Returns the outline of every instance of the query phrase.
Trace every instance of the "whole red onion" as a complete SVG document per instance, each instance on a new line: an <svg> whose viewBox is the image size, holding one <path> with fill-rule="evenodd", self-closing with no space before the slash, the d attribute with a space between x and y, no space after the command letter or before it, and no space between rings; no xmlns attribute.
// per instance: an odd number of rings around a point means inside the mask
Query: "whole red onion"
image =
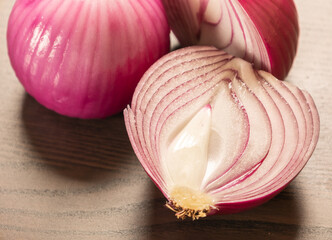
<svg viewBox="0 0 332 240"><path fill-rule="evenodd" d="M9 19L7 36L9 57L18 78L28 93L44 106L61 114L81 118L99 118L108 116L119 112L128 104L138 81L149 66L163 55L169 51L169 29L164 11L160 0L130 0L126 1L106 0L17 0L14 6Z"/></svg>

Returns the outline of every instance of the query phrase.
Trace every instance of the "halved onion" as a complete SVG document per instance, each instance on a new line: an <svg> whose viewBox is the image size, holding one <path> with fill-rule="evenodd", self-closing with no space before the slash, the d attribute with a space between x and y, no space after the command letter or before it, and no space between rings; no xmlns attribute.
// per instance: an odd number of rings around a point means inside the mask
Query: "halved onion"
<svg viewBox="0 0 332 240"><path fill-rule="evenodd" d="M147 71L139 83L134 94L131 106L124 110L125 123L133 148L145 170L167 199L167 206L175 212L178 218L188 217L195 219L217 213L225 214L238 212L261 204L280 192L302 169L310 157L317 143L320 125L318 112L310 95L294 86L280 81L267 72L254 70L251 64L239 58L235 58L216 48L195 46L184 48L173 52L161 58Z"/></svg>

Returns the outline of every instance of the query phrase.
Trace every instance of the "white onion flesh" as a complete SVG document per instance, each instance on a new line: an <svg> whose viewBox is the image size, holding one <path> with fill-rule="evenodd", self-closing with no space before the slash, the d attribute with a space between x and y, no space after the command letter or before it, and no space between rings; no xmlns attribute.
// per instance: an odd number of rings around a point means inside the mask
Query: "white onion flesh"
<svg viewBox="0 0 332 240"><path fill-rule="evenodd" d="M131 106L124 111L126 127L135 152L147 173L163 193L169 202L167 206L177 212L178 217L190 217L194 219L216 213L224 214L238 212L265 202L282 190L302 169L312 154L318 140L319 130L319 116L311 95L288 83L283 83L267 72L254 70L251 64L241 59L233 57L213 47L201 47L197 46L184 48L173 52L158 60L145 74L139 83L134 94ZM196 207L198 199L202 200L202 205Z"/></svg>

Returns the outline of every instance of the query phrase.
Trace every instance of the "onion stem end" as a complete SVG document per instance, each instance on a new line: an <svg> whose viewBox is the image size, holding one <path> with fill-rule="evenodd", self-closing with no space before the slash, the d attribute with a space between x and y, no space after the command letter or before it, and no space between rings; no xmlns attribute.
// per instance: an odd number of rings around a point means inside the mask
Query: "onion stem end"
<svg viewBox="0 0 332 240"><path fill-rule="evenodd" d="M196 220L207 216L211 210L216 208L212 204L213 202L211 197L206 194L199 191L193 190L187 187L175 187L171 193L170 200L164 205L168 208L174 212L176 217L183 220L188 217L192 219L192 220Z"/></svg>

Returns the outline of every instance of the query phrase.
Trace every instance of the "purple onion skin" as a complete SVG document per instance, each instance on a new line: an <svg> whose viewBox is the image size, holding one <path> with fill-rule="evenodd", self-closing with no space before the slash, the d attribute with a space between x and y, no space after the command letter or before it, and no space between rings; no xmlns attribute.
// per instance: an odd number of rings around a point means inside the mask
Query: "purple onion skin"
<svg viewBox="0 0 332 240"><path fill-rule="evenodd" d="M283 186L283 187L267 195L260 198L256 198L251 200L246 200L241 202L227 203L216 205L217 209L210 212L209 211L209 215L215 215L215 214L219 215L230 214L239 213L254 208L263 204L267 202L273 198L286 188L286 186Z"/></svg>
<svg viewBox="0 0 332 240"><path fill-rule="evenodd" d="M106 0L17 0L10 15L7 34L8 52L12 66L18 78L27 92L41 104L54 111L67 116L87 119L94 118L103 118L120 112L130 101L135 88L143 73L158 59L169 51L170 42L169 37L169 28L163 8L160 0L144 0L128 1Z"/></svg>

